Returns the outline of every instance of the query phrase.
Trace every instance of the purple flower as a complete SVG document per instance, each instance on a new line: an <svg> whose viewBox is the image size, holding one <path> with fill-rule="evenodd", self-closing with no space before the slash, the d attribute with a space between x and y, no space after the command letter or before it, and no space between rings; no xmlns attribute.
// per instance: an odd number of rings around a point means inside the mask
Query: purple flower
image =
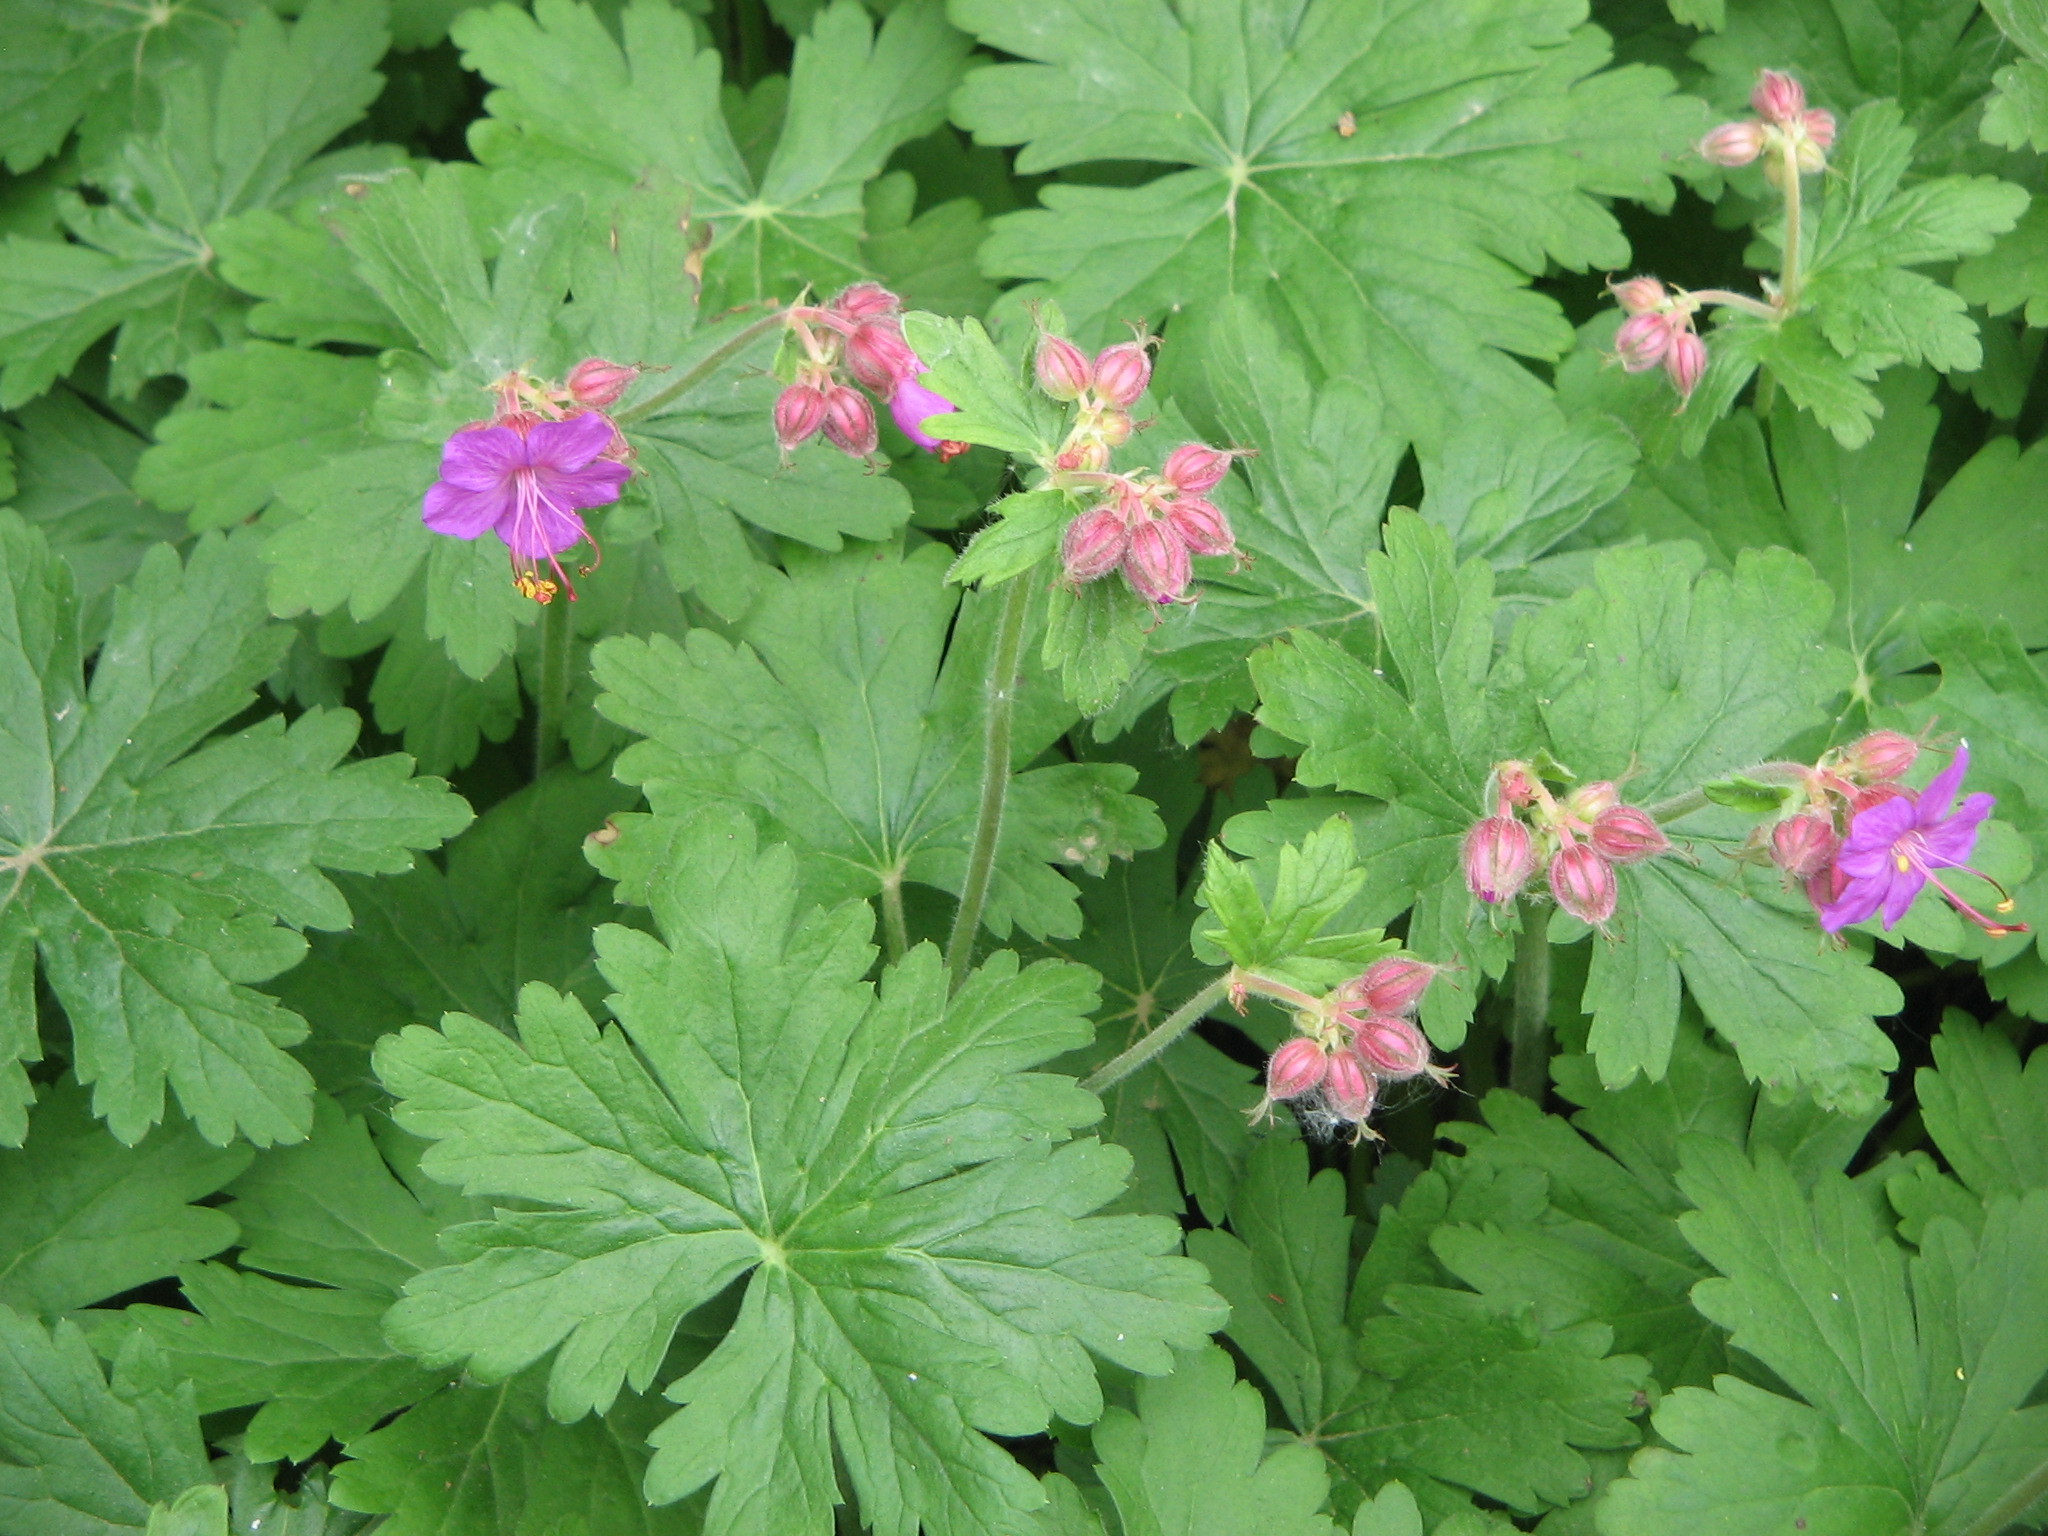
<svg viewBox="0 0 2048 1536"><path fill-rule="evenodd" d="M1900 922L1924 886L1930 883L1960 912L1995 937L2025 931L2025 925L1998 923L1975 910L1943 881L1937 871L1956 868L1989 880L1967 864L1983 823L1995 805L1995 796L1981 792L1968 796L1959 807L1953 803L1970 761L1967 744L1959 744L1953 761L1918 796L1905 792L1855 813L1833 866L1842 884L1836 897L1821 909L1822 928L1832 933L1882 911L1885 930ZM2006 897L1996 910L2009 913L2014 903Z"/></svg>
<svg viewBox="0 0 2048 1536"><path fill-rule="evenodd" d="M422 518L430 530L461 539L477 539L487 530L495 531L511 553L515 582L522 594L545 604L567 580L556 557L589 536L579 510L615 502L631 472L627 465L599 457L613 446L617 431L608 416L594 410L561 420L465 428L445 444L439 480L425 493ZM560 583L539 576L541 562L550 566Z"/></svg>
<svg viewBox="0 0 2048 1536"><path fill-rule="evenodd" d="M926 431L923 424L930 417L954 412L956 408L952 401L920 384L912 375L898 383L890 398L891 413L898 427L918 446L932 452L941 451L943 440Z"/></svg>

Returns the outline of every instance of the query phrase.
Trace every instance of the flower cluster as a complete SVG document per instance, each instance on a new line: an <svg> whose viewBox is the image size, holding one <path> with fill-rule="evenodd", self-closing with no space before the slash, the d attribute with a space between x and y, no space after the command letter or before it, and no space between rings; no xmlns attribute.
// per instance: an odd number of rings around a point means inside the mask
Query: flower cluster
<svg viewBox="0 0 2048 1536"><path fill-rule="evenodd" d="M1922 889L1931 883L1956 910L1995 938L2027 932L2026 924L1999 921L1978 911L1942 878L1941 870L1959 870L1987 881L2001 896L1994 910L2002 916L2013 911L2014 901L1991 879L1968 865L1982 825L1995 806L1995 796L1980 792L1955 802L1970 761L1967 743L1958 744L1953 760L1920 792L1899 782L1917 760L1922 744L1897 732L1878 730L1796 772L1795 791L1777 820L1759 829L1748 852L1760 852L1803 889L1830 934L1881 913L1886 930L1900 922Z"/></svg>
<svg viewBox="0 0 2048 1536"><path fill-rule="evenodd" d="M1318 1000L1276 988L1262 989L1296 1003L1296 1034L1274 1052L1267 1063L1265 1096L1253 1112L1254 1119L1269 1115L1275 1102L1290 1102L1310 1127L1349 1127L1354 1140L1373 1136L1365 1123L1378 1102L1381 1084L1428 1076L1439 1082L1448 1081L1449 1072L1432 1064L1430 1046L1413 1019L1423 993L1442 968L1402 953L1373 962L1364 972Z"/></svg>
<svg viewBox="0 0 2048 1536"><path fill-rule="evenodd" d="M1069 431L1048 469L1055 487L1095 492L1100 498L1068 523L1060 554L1066 580L1079 587L1120 569L1131 589L1150 604L1166 605L1184 601L1193 576L1192 556L1236 556L1236 541L1225 514L1206 497L1226 476L1236 452L1188 442L1172 450L1160 471L1112 472L1110 454L1143 428L1127 412L1148 386L1152 374L1149 337L1105 347L1092 359L1064 337L1041 336L1035 361L1038 384L1051 398L1079 406Z"/></svg>
<svg viewBox="0 0 2048 1536"><path fill-rule="evenodd" d="M903 336L899 296L875 282L852 284L826 306L794 305L785 313L786 324L803 351L793 378L774 404L774 427L779 444L786 454L820 433L847 455L864 459L875 453L879 437L876 416L868 396L841 378L841 369L890 408L895 423L915 444L947 461L968 449L968 444L941 439L924 429L927 419L954 411L953 403L918 382L925 366Z"/></svg>
<svg viewBox="0 0 2048 1536"><path fill-rule="evenodd" d="M1599 928L1613 916L1618 900L1617 866L1639 863L1670 851L1670 841L1647 811L1621 802L1615 783L1602 780L1577 787L1559 798L1546 786L1540 773L1528 763L1509 759L1494 766L1489 791L1497 810L1469 829L1462 848L1467 887L1483 902L1502 905L1516 899L1543 865L1551 897L1568 913Z"/></svg>
<svg viewBox="0 0 2048 1536"><path fill-rule="evenodd" d="M1836 122L1832 112L1807 108L1804 88L1788 73L1762 70L1749 102L1759 117L1720 125L1707 134L1698 147L1700 154L1711 163L1726 167L1743 167L1765 156L1765 175L1774 185L1783 188L1787 165L1797 174L1810 174L1822 170L1836 134Z"/></svg>
<svg viewBox="0 0 2048 1536"><path fill-rule="evenodd" d="M603 408L617 403L642 369L590 358L576 365L560 388L516 370L491 385L497 402L491 419L466 424L445 443L439 477L423 497L423 522L435 532L469 541L493 531L509 549L516 590L529 599L546 605L561 591L577 596L558 558L583 541L597 547L580 513L616 501L631 473L632 449Z"/></svg>
<svg viewBox="0 0 2048 1536"><path fill-rule="evenodd" d="M1614 356L1627 372L1644 372L1661 365L1681 397L1689 397L1708 363L1706 345L1694 330L1694 317L1701 303L1683 290L1672 291L1654 277L1638 276L1609 287L1627 318L1616 333Z"/></svg>

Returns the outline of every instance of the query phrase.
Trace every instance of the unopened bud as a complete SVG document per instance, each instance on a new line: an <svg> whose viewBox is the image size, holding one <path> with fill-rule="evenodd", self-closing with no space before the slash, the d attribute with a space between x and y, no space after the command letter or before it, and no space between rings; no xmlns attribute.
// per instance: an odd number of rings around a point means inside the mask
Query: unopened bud
<svg viewBox="0 0 2048 1536"><path fill-rule="evenodd" d="M1723 124L1713 129L1702 139L1697 147L1701 156L1713 164L1725 167L1742 167L1753 163L1765 148L1764 125L1752 119Z"/></svg>
<svg viewBox="0 0 2048 1536"><path fill-rule="evenodd" d="M882 285L871 281L850 285L829 306L834 313L852 323L891 318L900 313L900 298Z"/></svg>
<svg viewBox="0 0 2048 1536"><path fill-rule="evenodd" d="M1835 114L1823 109L1812 109L1804 113L1801 120L1806 139L1823 152L1831 148L1835 140L1837 128Z"/></svg>
<svg viewBox="0 0 2048 1536"><path fill-rule="evenodd" d="M1144 393L1151 375L1152 363L1149 349L1142 341L1132 341L1107 347L1097 354L1092 367L1094 392L1099 400L1110 406L1129 407Z"/></svg>
<svg viewBox="0 0 2048 1536"><path fill-rule="evenodd" d="M905 380L914 378L923 370L920 360L904 338L894 319L861 323L846 339L844 353L847 367L859 382L883 396L888 396Z"/></svg>
<svg viewBox="0 0 2048 1536"><path fill-rule="evenodd" d="M1041 336L1036 354L1035 371L1040 389L1052 398L1063 402L1077 399L1093 383L1093 371L1087 356L1069 340L1048 333Z"/></svg>
<svg viewBox="0 0 2048 1536"><path fill-rule="evenodd" d="M1296 1098L1322 1085L1328 1069L1329 1059L1322 1045L1315 1040L1304 1036L1296 1036L1283 1043L1269 1058L1266 1071L1268 1097L1276 1101Z"/></svg>
<svg viewBox="0 0 2048 1536"><path fill-rule="evenodd" d="M1881 783L1898 779L1911 769L1919 756L1920 746L1916 740L1895 731L1881 730L1866 734L1850 745L1843 755L1843 772L1865 783Z"/></svg>
<svg viewBox="0 0 2048 1536"><path fill-rule="evenodd" d="M1064 448L1056 457L1056 468L1068 471L1099 472L1107 468L1110 458L1110 451L1107 445L1091 438Z"/></svg>
<svg viewBox="0 0 2048 1536"><path fill-rule="evenodd" d="M1664 285L1655 277L1637 276L1617 284L1609 283L1610 291L1626 315L1635 316L1657 312L1667 303L1667 292Z"/></svg>
<svg viewBox="0 0 2048 1536"><path fill-rule="evenodd" d="M808 383L796 383L785 388L778 397L774 410L774 422L777 439L783 451L791 451L817 433L824 424L827 410L827 399L824 391Z"/></svg>
<svg viewBox="0 0 2048 1536"><path fill-rule="evenodd" d="M1224 514L1211 503L1198 497L1182 496L1171 502L1165 510L1165 520L1191 554L1215 556L1232 554L1236 547L1234 535Z"/></svg>
<svg viewBox="0 0 2048 1536"><path fill-rule="evenodd" d="M1408 1018L1390 1014L1370 1014L1358 1020L1352 1030L1353 1048L1375 1076L1383 1080L1400 1081L1422 1075L1431 1065L1431 1053L1428 1041Z"/></svg>
<svg viewBox="0 0 2048 1536"><path fill-rule="evenodd" d="M1830 815L1821 811L1810 811L1781 822L1773 829L1771 839L1771 858L1794 881L1807 882L1831 864L1839 841Z"/></svg>
<svg viewBox="0 0 2048 1536"><path fill-rule="evenodd" d="M1199 443L1188 443L1175 448L1166 459L1161 472L1162 478L1178 492L1200 496L1211 490L1227 476L1234 455L1229 451L1215 449Z"/></svg>
<svg viewBox="0 0 2048 1536"><path fill-rule="evenodd" d="M1667 836L1647 812L1635 806L1617 804L1600 813L1593 821L1591 839L1594 848L1607 859L1622 864L1638 863L1669 851L1671 845Z"/></svg>
<svg viewBox="0 0 2048 1536"><path fill-rule="evenodd" d="M889 398L892 417L899 429L916 444L927 451L939 453L943 461L947 458L946 443L926 428L925 423L932 418L953 413L956 408L950 400L919 383L913 375L900 380ZM965 451L966 444L955 444L954 453Z"/></svg>
<svg viewBox="0 0 2048 1536"><path fill-rule="evenodd" d="M1354 1050L1344 1049L1331 1053L1322 1085L1324 1102L1330 1111L1341 1119L1361 1123L1371 1114L1377 1095L1377 1083L1360 1056Z"/></svg>
<svg viewBox="0 0 2048 1536"><path fill-rule="evenodd" d="M1613 865L1589 843L1577 843L1560 850L1551 862L1548 873L1549 887L1559 906L1580 920L1596 926L1604 923L1613 915L1619 895Z"/></svg>
<svg viewBox="0 0 2048 1536"><path fill-rule="evenodd" d="M1506 760L1495 765L1494 771L1500 795L1514 805L1526 807L1537 801L1537 778L1527 763L1516 760Z"/></svg>
<svg viewBox="0 0 2048 1536"><path fill-rule="evenodd" d="M618 364L594 357L580 362L569 373L566 380L566 390L576 403L587 406L600 407L610 406L619 400L642 370L634 365Z"/></svg>
<svg viewBox="0 0 2048 1536"><path fill-rule="evenodd" d="M878 441L878 430L872 405L865 395L845 385L835 385L827 392L824 426L825 436L836 446L852 457L865 458L875 453Z"/></svg>
<svg viewBox="0 0 2048 1536"><path fill-rule="evenodd" d="M1129 544L1122 563L1125 576L1133 590L1148 601L1163 605L1180 601L1193 575L1188 549L1179 537L1163 522L1149 518L1131 530Z"/></svg>
<svg viewBox="0 0 2048 1536"><path fill-rule="evenodd" d="M1758 82L1751 95L1750 102L1754 110L1771 123L1782 126L1788 125L1806 110L1806 97L1802 85L1791 76L1779 71L1766 69L1760 71Z"/></svg>
<svg viewBox="0 0 2048 1536"><path fill-rule="evenodd" d="M1513 900L1528 882L1534 871L1533 843L1528 830L1517 818L1497 815L1478 822L1468 831L1463 846L1464 873L1469 888L1476 897L1493 905Z"/></svg>
<svg viewBox="0 0 2048 1536"><path fill-rule="evenodd" d="M1097 440L1109 447L1117 447L1128 441L1134 431L1134 425L1128 413L1121 409L1107 409L1096 414L1093 431Z"/></svg>
<svg viewBox="0 0 2048 1536"><path fill-rule="evenodd" d="M1618 788L1612 781L1594 781L1576 788L1567 795L1564 802L1565 808L1572 817L1589 824L1604 813L1619 804Z"/></svg>
<svg viewBox="0 0 2048 1536"><path fill-rule="evenodd" d="M1404 953L1384 957L1374 962L1358 977L1343 984L1336 993L1341 1004L1373 1013L1400 1015L1410 1013L1441 968Z"/></svg>
<svg viewBox="0 0 2048 1536"><path fill-rule="evenodd" d="M1669 349L1662 360L1668 377L1681 396L1689 398L1707 367L1708 357L1706 345L1697 334L1689 330L1679 330L1672 335Z"/></svg>
<svg viewBox="0 0 2048 1536"><path fill-rule="evenodd" d="M1852 816L1893 800L1908 796L1909 792L1895 783L1879 783L1858 790L1850 799L1850 811Z"/></svg>
<svg viewBox="0 0 2048 1536"><path fill-rule="evenodd" d="M1626 372L1637 373L1646 371L1665 361L1676 333L1669 316L1657 313L1645 313L1626 319L1615 334L1615 356Z"/></svg>
<svg viewBox="0 0 2048 1536"><path fill-rule="evenodd" d="M1113 506L1105 504L1081 513L1068 526L1063 537L1061 559L1066 578L1077 584L1091 582L1113 571L1126 555L1132 537L1128 525Z"/></svg>
<svg viewBox="0 0 2048 1536"><path fill-rule="evenodd" d="M1819 913L1840 899L1846 888L1848 876L1831 862L1805 881L1805 892L1810 903Z"/></svg>

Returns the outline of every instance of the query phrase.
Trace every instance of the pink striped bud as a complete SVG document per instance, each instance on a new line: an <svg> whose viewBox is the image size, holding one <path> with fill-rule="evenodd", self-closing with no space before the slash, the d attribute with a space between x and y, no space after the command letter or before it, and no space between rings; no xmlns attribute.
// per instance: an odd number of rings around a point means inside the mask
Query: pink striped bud
<svg viewBox="0 0 2048 1536"><path fill-rule="evenodd" d="M1330 1111L1342 1120L1361 1123L1371 1114L1377 1095L1377 1083L1360 1056L1353 1050L1345 1049L1331 1053L1322 1085L1324 1102Z"/></svg>
<svg viewBox="0 0 2048 1536"><path fill-rule="evenodd" d="M1187 443L1176 448L1168 455L1161 472L1162 478L1178 492L1200 496L1211 490L1227 476L1234 454L1227 450L1218 450L1199 443Z"/></svg>
<svg viewBox="0 0 2048 1536"><path fill-rule="evenodd" d="M894 320L868 322L858 325L846 339L844 355L848 369L860 383L884 396L891 395L903 381L914 378L923 370L920 360L904 338Z"/></svg>
<svg viewBox="0 0 2048 1536"><path fill-rule="evenodd" d="M1352 1029L1353 1047L1372 1073L1381 1080L1402 1081L1424 1074L1431 1064L1431 1051L1427 1041L1413 1023L1405 1017L1374 1013L1359 1019Z"/></svg>
<svg viewBox="0 0 2048 1536"><path fill-rule="evenodd" d="M1806 881L1805 890L1808 899L1817 912L1821 912L1839 900L1846 888L1848 876L1831 862Z"/></svg>
<svg viewBox="0 0 2048 1536"><path fill-rule="evenodd" d="M1833 113L1823 109L1813 109L1804 113L1801 121L1807 140L1823 152L1831 148L1835 140L1837 127Z"/></svg>
<svg viewBox="0 0 2048 1536"><path fill-rule="evenodd" d="M1224 514L1210 502L1197 497L1181 496L1167 505L1164 515L1167 523L1192 554L1210 556L1230 555L1236 547L1233 533Z"/></svg>
<svg viewBox="0 0 2048 1536"><path fill-rule="evenodd" d="M1830 815L1820 811L1810 811L1781 822L1772 830L1771 855L1773 862L1795 881L1808 881L1831 865L1839 841Z"/></svg>
<svg viewBox="0 0 2048 1536"><path fill-rule="evenodd" d="M1328 1069L1329 1060L1322 1045L1316 1040L1303 1036L1296 1036L1283 1043L1269 1058L1266 1071L1268 1098L1276 1101L1293 1099L1311 1091L1323 1083Z"/></svg>
<svg viewBox="0 0 2048 1536"><path fill-rule="evenodd" d="M881 284L869 281L850 285L828 307L838 316L853 323L891 318L899 314L901 306L899 297Z"/></svg>
<svg viewBox="0 0 2048 1536"><path fill-rule="evenodd" d="M1126 407L1134 403L1144 392L1151 376L1152 362L1149 348L1140 340L1109 346L1097 354L1093 364L1093 389L1098 399L1108 406Z"/></svg>
<svg viewBox="0 0 2048 1536"><path fill-rule="evenodd" d="M1148 519L1132 529L1122 566L1126 578L1133 590L1148 601L1163 605L1180 601L1192 577L1192 569L1188 550L1179 537L1162 521Z"/></svg>
<svg viewBox="0 0 2048 1536"><path fill-rule="evenodd" d="M865 458L874 453L878 442L878 429L872 404L866 396L848 386L836 385L827 392L824 426L825 436L850 457Z"/></svg>
<svg viewBox="0 0 2048 1536"><path fill-rule="evenodd" d="M1576 819L1590 823L1619 804L1618 787L1610 781L1595 781L1575 788L1565 798L1564 805L1567 812Z"/></svg>
<svg viewBox="0 0 2048 1536"><path fill-rule="evenodd" d="M1595 847L1586 843L1578 843L1560 850L1549 865L1548 882L1553 897L1564 910L1583 921L1596 926L1603 924L1613 915L1619 895L1613 867Z"/></svg>
<svg viewBox="0 0 2048 1536"><path fill-rule="evenodd" d="M1077 399L1093 383L1093 371L1087 356L1068 339L1044 333L1040 338L1035 361L1036 378L1042 391L1055 400L1070 401Z"/></svg>
<svg viewBox="0 0 2048 1536"><path fill-rule="evenodd" d="M1916 794L1895 783L1880 783L1860 789L1851 798L1849 804L1851 816L1898 798L1916 798Z"/></svg>
<svg viewBox="0 0 2048 1536"><path fill-rule="evenodd" d="M1610 291L1626 315L1636 316L1657 312L1665 306L1668 296L1664 285L1653 277L1639 275L1618 284L1609 283Z"/></svg>
<svg viewBox="0 0 2048 1536"><path fill-rule="evenodd" d="M1639 807L1617 804L1600 813L1593 821L1591 841L1595 849L1608 860L1624 864L1639 863L1669 851L1670 841L1655 821Z"/></svg>
<svg viewBox="0 0 2048 1536"><path fill-rule="evenodd" d="M1062 564L1068 581L1078 584L1094 581L1114 570L1124 558L1130 545L1131 533L1128 525L1113 506L1101 505L1080 514L1066 528L1062 543Z"/></svg>
<svg viewBox="0 0 2048 1536"><path fill-rule="evenodd" d="M1697 334L1689 330L1679 330L1672 335L1670 346L1663 360L1667 376L1683 397L1689 398L1707 367L1708 357L1706 345Z"/></svg>
<svg viewBox="0 0 2048 1536"><path fill-rule="evenodd" d="M825 423L827 400L824 391L808 383L796 383L785 388L778 397L774 410L774 424L778 443L785 452L793 450L816 434Z"/></svg>
<svg viewBox="0 0 2048 1536"><path fill-rule="evenodd" d="M1626 372L1635 373L1647 371L1665 360L1676 332L1669 316L1658 313L1643 313L1625 320L1615 335L1615 355Z"/></svg>
<svg viewBox="0 0 2048 1536"><path fill-rule="evenodd" d="M1436 975L1442 968L1404 953L1387 956L1374 962L1359 976L1342 984L1335 993L1340 1005L1348 1009L1361 1008L1370 1013L1401 1015L1411 1012Z"/></svg>
<svg viewBox="0 0 2048 1536"><path fill-rule="evenodd" d="M1806 110L1806 96L1802 85L1790 75L1779 71L1766 69L1759 72L1758 82L1750 97L1750 105L1767 121L1780 126L1788 125Z"/></svg>
<svg viewBox="0 0 2048 1536"><path fill-rule="evenodd" d="M1463 846L1464 871L1469 890L1482 901L1497 904L1513 900L1528 882L1534 871L1533 843L1528 830L1517 818L1497 815L1478 822L1468 831Z"/></svg>
<svg viewBox="0 0 2048 1536"><path fill-rule="evenodd" d="M1919 742L1896 731L1881 730L1869 733L1852 743L1843 755L1843 772L1866 783L1880 783L1898 779L1913 767L1919 754Z"/></svg>
<svg viewBox="0 0 2048 1536"><path fill-rule="evenodd" d="M1764 125L1754 120L1743 120L1720 125L1709 132L1698 144L1698 153L1711 163L1725 167L1742 167L1753 163L1765 148Z"/></svg>
<svg viewBox="0 0 2048 1536"><path fill-rule="evenodd" d="M566 390L577 404L602 408L616 403L642 371L638 366L613 363L593 357L580 362L569 373L566 380Z"/></svg>

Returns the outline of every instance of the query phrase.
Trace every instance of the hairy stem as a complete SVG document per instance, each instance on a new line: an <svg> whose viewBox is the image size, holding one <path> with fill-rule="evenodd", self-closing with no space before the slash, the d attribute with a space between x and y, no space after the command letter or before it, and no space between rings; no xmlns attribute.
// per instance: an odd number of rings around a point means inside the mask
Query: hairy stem
<svg viewBox="0 0 2048 1536"><path fill-rule="evenodd" d="M1714 289L1688 290L1688 296L1703 304L1733 308L1756 317L1769 320L1778 318L1780 312L1769 304L1753 297L1728 290Z"/></svg>
<svg viewBox="0 0 2048 1536"><path fill-rule="evenodd" d="M1231 984L1231 972L1212 981L1184 1003L1156 1027L1080 1083L1085 1091L1099 1095L1151 1061L1194 1026L1227 995Z"/></svg>
<svg viewBox="0 0 2048 1536"><path fill-rule="evenodd" d="M1962 1531L1961 1536L1997 1536L2022 1518L2035 1504L2048 1495L2048 1459L2044 1461Z"/></svg>
<svg viewBox="0 0 2048 1536"><path fill-rule="evenodd" d="M1031 592L1027 580L1021 576L1010 580L999 620L987 685L982 788L966 878L945 954L952 989L957 990L967 976L993 870L1011 774L1011 732L1021 649Z"/></svg>
<svg viewBox="0 0 2048 1536"><path fill-rule="evenodd" d="M908 947L908 934L902 887L902 874L899 868L885 875L882 888L885 958L891 964L902 958Z"/></svg>
<svg viewBox="0 0 2048 1536"><path fill-rule="evenodd" d="M573 625L569 602L558 597L542 610L535 741L535 776L542 774L561 757L570 690L570 653Z"/></svg>
<svg viewBox="0 0 2048 1536"><path fill-rule="evenodd" d="M1778 161L1783 179L1786 222L1779 291L1779 307L1781 315L1789 315L1797 312L1803 278L1802 267L1802 195L1801 176L1794 148L1788 143L1781 149Z"/></svg>
<svg viewBox="0 0 2048 1536"><path fill-rule="evenodd" d="M779 309L745 328L705 357L659 393L614 416L615 422L621 426L648 418L699 384L719 367L744 350L760 336L784 324L784 313Z"/></svg>
<svg viewBox="0 0 2048 1536"><path fill-rule="evenodd" d="M1723 777L1752 779L1765 783L1800 783L1813 771L1810 765L1786 761L1774 761L1745 767ZM1670 822L1703 808L1710 803L1703 788L1696 788L1644 807L1652 819L1660 823Z"/></svg>
<svg viewBox="0 0 2048 1536"><path fill-rule="evenodd" d="M1520 908L1521 927L1517 937L1514 960L1510 1080L1511 1088L1540 1103L1547 1089L1549 1054L1549 1014L1551 955L1547 932L1547 913L1535 903L1524 900Z"/></svg>

